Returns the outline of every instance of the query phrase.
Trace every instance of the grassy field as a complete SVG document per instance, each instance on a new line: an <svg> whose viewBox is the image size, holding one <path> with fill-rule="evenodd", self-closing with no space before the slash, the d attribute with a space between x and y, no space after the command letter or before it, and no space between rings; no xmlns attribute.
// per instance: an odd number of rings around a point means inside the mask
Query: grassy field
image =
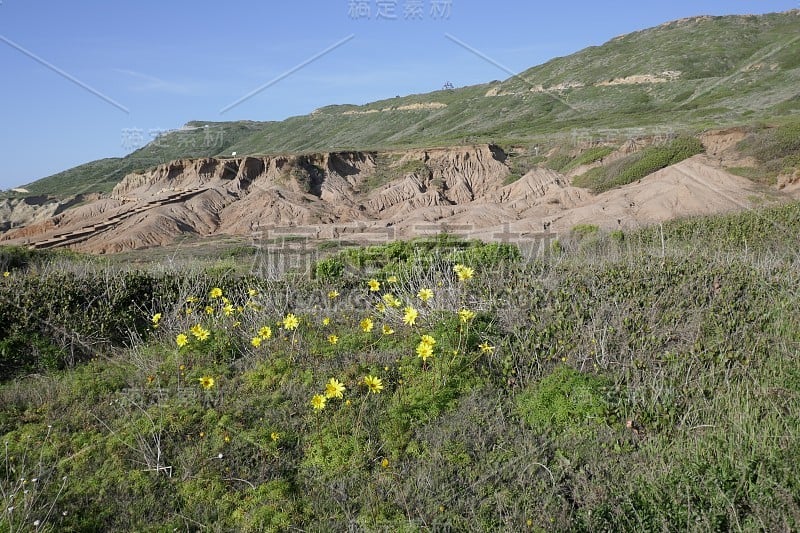
<svg viewBox="0 0 800 533"><path fill-rule="evenodd" d="M450 237L362 248L334 247L279 279L265 278L258 252L180 266L165 262L127 266L72 254L3 249L0 259L0 353L0 531L188 530L241 531L337 530L394 531L484 530L488 531L793 530L800 528L800 373L797 362L800 340L798 242L800 203L739 214L683 220L624 234L581 227L567 235L545 237L537 246L467 242Z"/></svg>

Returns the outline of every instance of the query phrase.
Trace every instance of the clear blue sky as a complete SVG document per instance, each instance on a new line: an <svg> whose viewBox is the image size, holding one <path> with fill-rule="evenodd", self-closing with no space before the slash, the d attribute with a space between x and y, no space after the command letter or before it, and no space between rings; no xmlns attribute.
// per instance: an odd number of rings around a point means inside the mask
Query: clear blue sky
<svg viewBox="0 0 800 533"><path fill-rule="evenodd" d="M330 104L367 102L383 98L440 89L447 80L458 86L508 78L508 74L445 38L447 32L516 72L622 34L678 18L703 14L762 13L800 8L799 0L675 0L664 2L621 1L501 2L410 0L354 2L342 0L204 2L181 0L80 0L74 1L0 0L0 147L0 189L17 186L94 159L124 155L132 150L130 131L141 131L145 140L156 130L174 129L191 120L279 120ZM221 115L222 109L351 35L352 39ZM368 14L352 4L369 7ZM39 62L30 53L62 73Z"/></svg>

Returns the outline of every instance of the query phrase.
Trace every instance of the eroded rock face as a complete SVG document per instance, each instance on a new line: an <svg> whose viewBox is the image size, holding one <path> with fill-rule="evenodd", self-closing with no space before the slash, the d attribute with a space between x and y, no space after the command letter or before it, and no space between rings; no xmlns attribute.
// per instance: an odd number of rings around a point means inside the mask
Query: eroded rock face
<svg viewBox="0 0 800 533"><path fill-rule="evenodd" d="M0 200L0 232L4 232L15 228L19 231L26 227L40 223L44 223L65 210L83 202L96 200L100 198L99 193L89 195L78 195L67 200L59 200L46 196L30 196L18 198L13 198Z"/></svg>
<svg viewBox="0 0 800 533"><path fill-rule="evenodd" d="M495 147L485 145L450 149L420 150L387 154L390 163L378 168L378 154L373 152L345 152L255 157L182 159L160 165L146 172L129 174L115 187L109 196L57 214L55 209L36 219L27 219L28 227L12 230L1 236L0 240L46 247L67 245L85 251L104 253L165 244L184 234L203 236L219 234L246 235L264 228L279 226L301 226L361 223L383 225L386 218L399 217L407 219L419 209L472 202L497 187L508 173L503 152ZM386 185L373 190L369 184L378 171L390 177ZM415 170L404 172L411 161Z"/></svg>
<svg viewBox="0 0 800 533"><path fill-rule="evenodd" d="M511 230L521 235L544 230L568 231L575 223L591 223L607 227L632 227L686 215L713 213L749 205L757 195L752 183L719 169L716 156L698 156L637 182L596 196L571 185L571 178L545 168L535 168L513 183L505 184L510 172L503 151L491 144L399 152L348 152L232 158L210 158L178 160L124 178L107 198L95 198L74 207L52 206L27 220L27 226L0 233L0 242L46 247L67 246L92 253L109 253L168 244L183 236L258 235L276 228L296 228L313 238L355 237L384 232L387 236L404 237L430 233L432 224L485 238ZM0 205L0 209L23 211L27 207Z"/></svg>

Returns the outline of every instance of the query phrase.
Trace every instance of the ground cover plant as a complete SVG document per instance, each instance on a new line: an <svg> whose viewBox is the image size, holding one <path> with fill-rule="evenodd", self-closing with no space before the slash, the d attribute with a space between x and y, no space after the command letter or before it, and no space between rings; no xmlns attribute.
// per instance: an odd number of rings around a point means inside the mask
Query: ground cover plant
<svg viewBox="0 0 800 533"><path fill-rule="evenodd" d="M429 241L339 250L300 274L277 280L217 268L119 267L95 259L3 249L0 264L0 531L189 530L240 531L395 531L796 530L800 525L800 365L800 316L798 312L800 203L751 212L683 220L624 234L582 226L534 252L524 246L489 245L443 236Z"/></svg>

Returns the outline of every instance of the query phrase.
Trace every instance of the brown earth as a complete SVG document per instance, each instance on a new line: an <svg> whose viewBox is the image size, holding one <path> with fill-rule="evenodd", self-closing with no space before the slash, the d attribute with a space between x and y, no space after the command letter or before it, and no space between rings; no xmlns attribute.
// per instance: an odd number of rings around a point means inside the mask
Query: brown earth
<svg viewBox="0 0 800 533"><path fill-rule="evenodd" d="M513 183L505 184L510 172L504 151L493 145L390 152L348 152L217 159L211 158L172 161L144 173L128 174L109 195L68 209L61 207L33 218L27 226L10 230L0 236L3 244L26 244L41 248L64 246L91 253L108 253L165 245L185 236L253 235L273 231L290 231L321 239L347 238L352 241L391 237L399 238L448 231L490 239L509 232L524 235L545 231L568 231L577 224L589 223L608 228L629 228L683 216L715 213L748 208L755 203L797 196L800 191L791 185L783 191L767 190L721 169L736 156L732 148L738 140L737 132L719 132L704 138L708 152L662 170L632 184L597 195L571 185L571 178L545 168L535 168ZM604 159L605 165L625 153L626 147Z"/></svg>

